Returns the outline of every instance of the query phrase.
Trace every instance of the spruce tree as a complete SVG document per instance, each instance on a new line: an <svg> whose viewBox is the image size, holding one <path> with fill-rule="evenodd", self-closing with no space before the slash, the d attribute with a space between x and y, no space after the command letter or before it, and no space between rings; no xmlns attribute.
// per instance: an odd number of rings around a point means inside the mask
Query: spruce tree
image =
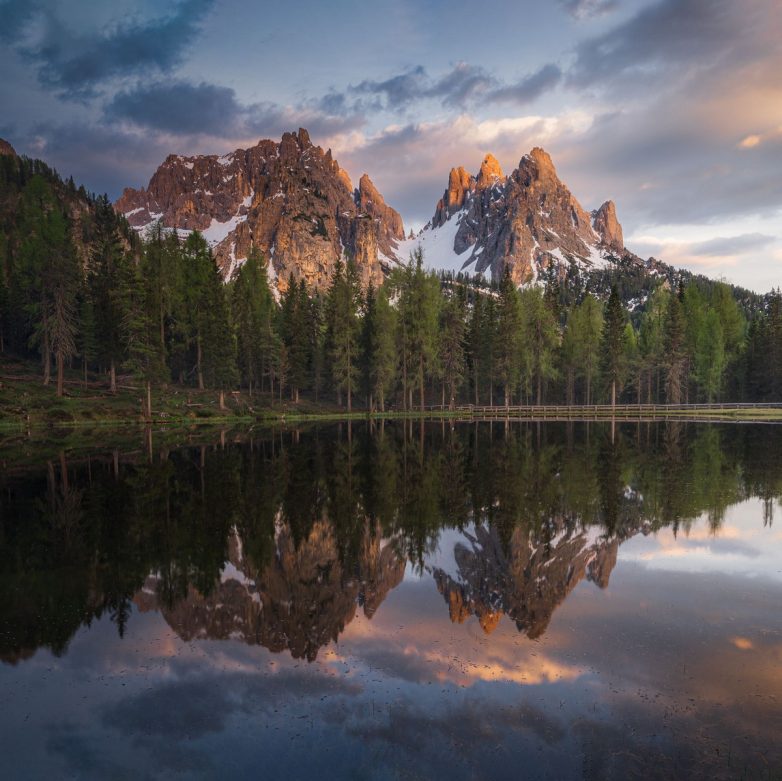
<svg viewBox="0 0 782 781"><path fill-rule="evenodd" d="M511 277L509 268L506 266L500 285L497 307L496 354L497 378L502 383L504 391L504 402L506 407L510 405L511 398L520 378L521 361L522 315L518 291Z"/></svg>
<svg viewBox="0 0 782 781"><path fill-rule="evenodd" d="M666 376L665 383L666 401L670 404L680 404L682 400L685 378L686 344L685 319L680 295L671 295L668 302L668 310L666 315L664 335Z"/></svg>
<svg viewBox="0 0 782 781"><path fill-rule="evenodd" d="M622 381L624 366L624 337L625 315L616 286L613 284L606 308L603 326L601 347L603 375L610 389L610 395L612 408L616 405L617 394Z"/></svg>
<svg viewBox="0 0 782 781"><path fill-rule="evenodd" d="M440 318L439 363L442 375L444 395L447 395L447 401L449 409L453 408L459 389L464 379L465 365L465 327L464 304L463 295L454 291L442 306Z"/></svg>

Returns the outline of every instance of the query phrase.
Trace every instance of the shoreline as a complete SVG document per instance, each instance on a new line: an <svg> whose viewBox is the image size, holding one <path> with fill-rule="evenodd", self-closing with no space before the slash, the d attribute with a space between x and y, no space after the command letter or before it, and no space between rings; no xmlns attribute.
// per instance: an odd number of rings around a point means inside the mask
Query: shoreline
<svg viewBox="0 0 782 781"><path fill-rule="evenodd" d="M432 409L404 411L371 412L364 410L345 412L326 410L322 412L308 411L273 411L249 415L211 415L207 417L163 416L150 419L123 417L91 417L68 420L16 418L0 420L0 432L12 432L101 428L190 428L263 425L309 422L329 422L379 420L435 420L515 422L664 422L668 421L689 422L705 422L782 423L782 407L760 405L751 407L726 404L719 408L703 409L690 408L664 409L649 410L639 409L637 405L618 405L612 410L599 406L574 408L563 405L547 405L543 408L529 408L522 411L508 410L504 407L480 408L473 411L465 409Z"/></svg>

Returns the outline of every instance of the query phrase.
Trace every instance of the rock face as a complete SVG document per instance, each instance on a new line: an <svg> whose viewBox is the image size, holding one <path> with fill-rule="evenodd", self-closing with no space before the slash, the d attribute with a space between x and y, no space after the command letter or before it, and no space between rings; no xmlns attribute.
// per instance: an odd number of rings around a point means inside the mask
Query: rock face
<svg viewBox="0 0 782 781"><path fill-rule="evenodd" d="M160 609L169 624L183 640L189 641L197 638L242 640L248 644L261 645L274 652L289 651L293 657L315 661L320 648L337 639L361 607L366 617L371 619L386 596L403 578L406 559L398 554L390 542L382 539L379 527L366 529L356 573L347 573L342 565L333 528L327 521L317 521L307 537L297 546L288 526L278 528L275 553L268 565L257 569L243 554L241 541L237 533L229 539L229 557L218 584L207 597L191 586L186 597L171 608L161 605L157 597L158 579L151 575L134 600L141 610Z"/></svg>
<svg viewBox="0 0 782 781"><path fill-rule="evenodd" d="M465 542L456 544L453 554L459 575L435 568L432 573L438 588L447 603L451 620L460 624L474 614L485 633L489 634L495 629L503 615L507 615L520 631L534 639L544 634L556 609L584 578L603 588L607 587L610 575L616 563L618 549L622 541L636 532L632 529L626 536L589 539L588 535L559 518L552 520L554 539L549 541L535 539L519 526L515 529L507 545L503 545L495 528L480 525L465 535Z"/></svg>
<svg viewBox="0 0 782 781"><path fill-rule="evenodd" d="M563 276L571 264L586 268L601 267L625 255L622 234L613 202L608 201L594 213L594 221L560 180L550 156L542 148L536 148L522 158L517 169L506 177L492 154L484 158L477 176L473 177L462 167L451 169L447 188L437 205L433 218L418 236L400 245L399 254L403 257L420 245L428 265L443 270L485 274L497 281L507 268L517 285L535 281L541 271L554 267Z"/></svg>
<svg viewBox="0 0 782 781"><path fill-rule="evenodd" d="M615 205L613 201L609 200L602 204L600 208L592 213L594 229L600 237L604 245L620 253L624 251L624 246L622 228L617 219Z"/></svg>
<svg viewBox="0 0 782 781"><path fill-rule="evenodd" d="M312 144L306 130L300 128L298 133L285 133L279 143L264 139L248 150L241 149L223 156L168 157L152 177L146 189L126 189L115 205L139 231L160 220L165 227L185 232L199 229L212 246L224 274L228 279L248 255L253 244L270 260L270 276L281 290L286 289L290 275L314 288L326 287L337 259L347 255L354 257L364 283L383 281L383 264L396 258L397 243L405 237L401 216L386 203L367 175L361 177L358 190L354 190L350 179L328 152Z"/></svg>
<svg viewBox="0 0 782 781"><path fill-rule="evenodd" d="M14 149L10 143L1 138L0 139L0 155L8 155L14 157L18 157Z"/></svg>

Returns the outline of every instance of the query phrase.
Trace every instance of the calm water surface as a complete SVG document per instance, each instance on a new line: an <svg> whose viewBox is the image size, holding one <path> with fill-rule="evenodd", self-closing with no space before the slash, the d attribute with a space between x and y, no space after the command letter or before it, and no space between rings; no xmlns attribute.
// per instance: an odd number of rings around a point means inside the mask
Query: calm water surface
<svg viewBox="0 0 782 781"><path fill-rule="evenodd" d="M415 422L218 433L199 443L155 436L113 447L105 434L90 447L39 449L21 439L0 450L0 750L4 778L469 779L781 778L782 767L782 427L652 424L598 425Z"/></svg>

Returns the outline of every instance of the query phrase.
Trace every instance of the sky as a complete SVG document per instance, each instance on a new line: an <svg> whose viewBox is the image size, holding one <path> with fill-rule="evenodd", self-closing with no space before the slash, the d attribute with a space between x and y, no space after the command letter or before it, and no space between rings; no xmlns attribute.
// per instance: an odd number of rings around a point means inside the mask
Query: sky
<svg viewBox="0 0 782 781"><path fill-rule="evenodd" d="M478 3L459 0L396 0L392 3L306 0L287 4L233 0L0 0L0 134L22 154L42 158L93 191L117 198L125 186L143 187L167 154L224 153L305 126L316 144L330 149L355 182L366 171L409 228L418 229L431 218L452 166L463 165L474 173L490 151L509 173L534 145L550 152L560 176L587 210L614 199L629 250L761 291L782 285L782 3L777 0L513 0Z"/></svg>

